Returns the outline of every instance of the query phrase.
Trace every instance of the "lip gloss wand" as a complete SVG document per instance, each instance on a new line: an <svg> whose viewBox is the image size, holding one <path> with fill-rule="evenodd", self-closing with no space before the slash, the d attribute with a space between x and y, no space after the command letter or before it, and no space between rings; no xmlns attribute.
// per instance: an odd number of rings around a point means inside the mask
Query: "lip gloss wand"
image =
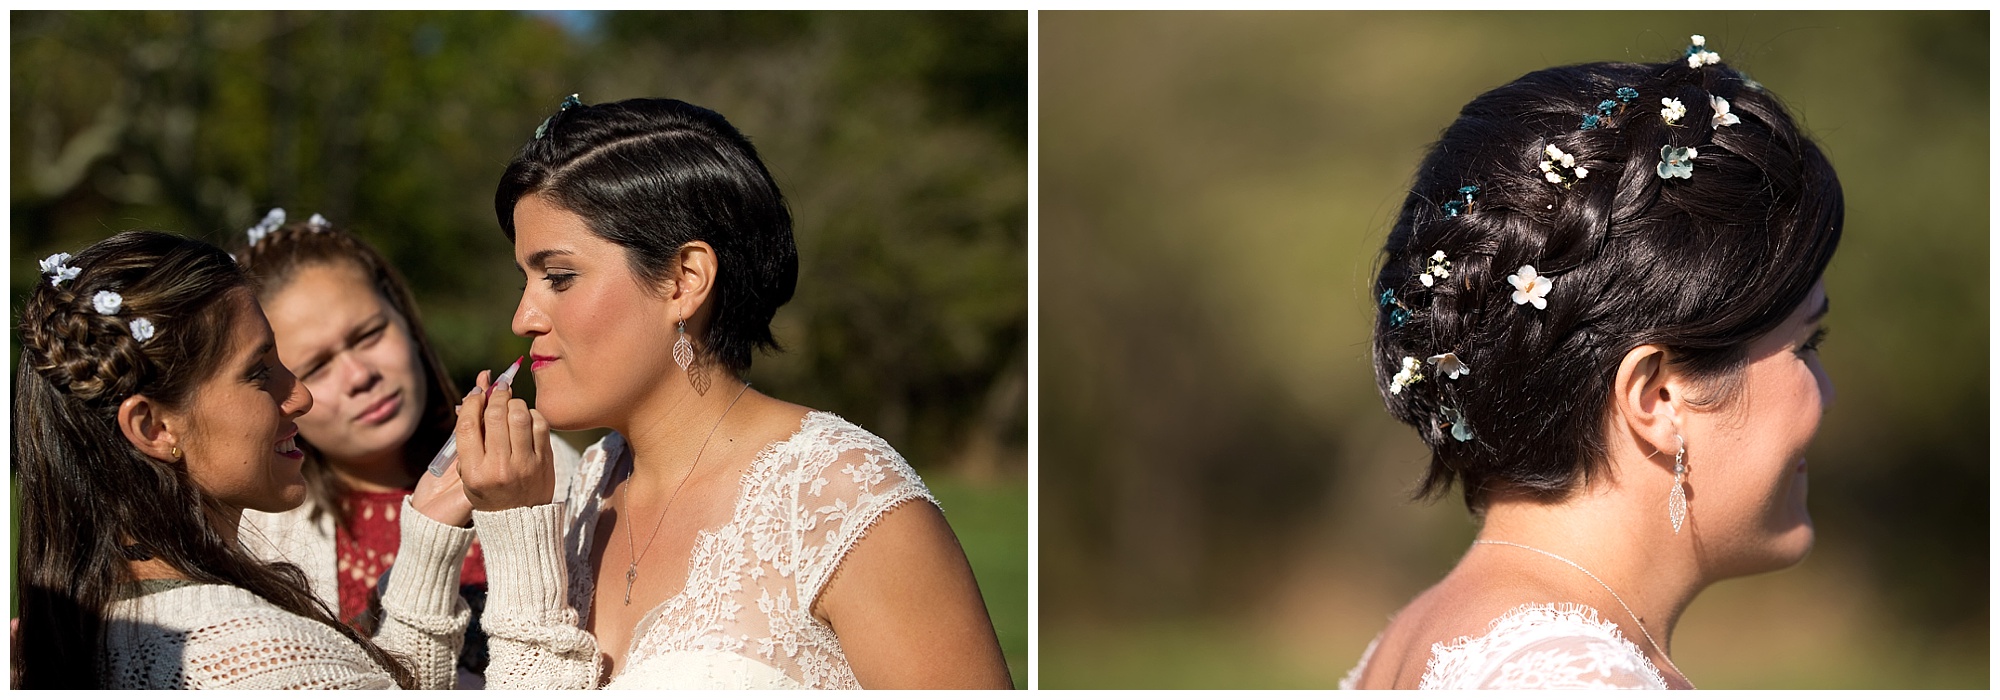
<svg viewBox="0 0 2000 700"><path fill-rule="evenodd" d="M445 445L429 464L428 471L432 476L441 476L454 461L458 453L455 431ZM504 386L510 386L522 362L522 358L517 358L506 370L496 377L485 393L490 394L492 390Z"/></svg>

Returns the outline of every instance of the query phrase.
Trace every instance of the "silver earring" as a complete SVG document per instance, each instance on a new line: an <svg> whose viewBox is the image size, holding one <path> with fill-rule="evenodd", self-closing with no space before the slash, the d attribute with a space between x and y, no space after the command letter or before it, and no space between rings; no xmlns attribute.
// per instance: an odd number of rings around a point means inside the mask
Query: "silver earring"
<svg viewBox="0 0 2000 700"><path fill-rule="evenodd" d="M704 396L710 385L710 379L707 373L695 366L695 353L686 333L683 321L677 322L677 331L679 335L673 347L673 356L677 364L687 373L692 387L699 395Z"/></svg>
<svg viewBox="0 0 2000 700"><path fill-rule="evenodd" d="M690 371L694 357L692 345L685 331L684 320L677 322L678 337L672 348L672 356L679 367L685 371Z"/></svg>
<svg viewBox="0 0 2000 700"><path fill-rule="evenodd" d="M1677 434L1676 439L1678 446L1675 465L1675 481L1669 496L1668 508L1671 522L1676 534L1680 532L1687 515L1688 505L1685 493L1684 482L1686 471L1685 442L1681 435Z"/></svg>

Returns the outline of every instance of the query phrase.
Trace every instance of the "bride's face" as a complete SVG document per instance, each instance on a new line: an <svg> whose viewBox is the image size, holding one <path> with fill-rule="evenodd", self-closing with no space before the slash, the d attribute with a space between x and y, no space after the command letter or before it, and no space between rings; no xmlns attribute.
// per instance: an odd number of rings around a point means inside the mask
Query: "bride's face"
<svg viewBox="0 0 2000 700"><path fill-rule="evenodd" d="M518 201L514 214L516 263L526 275L526 283L511 326L515 334L531 338L529 368L535 378L536 406L553 428L568 430L619 426L668 377L679 371L669 353L675 338L674 312L667 300L629 270L624 249L591 233L584 219L538 196L527 196Z"/></svg>
<svg viewBox="0 0 2000 700"><path fill-rule="evenodd" d="M1787 567L1803 560L1814 542L1812 523L1806 507L1807 479L1806 451L1835 392L1821 365L1816 348L1825 335L1821 323L1829 306L1822 281L1780 327L1752 344L1739 391L1716 410L1691 412L1684 421L1688 460L1689 509L1709 573L1715 578L1744 575Z"/></svg>

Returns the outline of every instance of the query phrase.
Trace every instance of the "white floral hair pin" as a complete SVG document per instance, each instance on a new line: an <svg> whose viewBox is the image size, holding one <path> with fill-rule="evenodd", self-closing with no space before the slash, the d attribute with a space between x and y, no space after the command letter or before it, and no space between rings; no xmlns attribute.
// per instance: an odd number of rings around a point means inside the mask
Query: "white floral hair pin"
<svg viewBox="0 0 2000 700"><path fill-rule="evenodd" d="M1708 51L1705 46L1705 38L1702 34L1690 35L1690 45L1686 51L1688 67L1692 69L1699 68L1704 65L1713 65L1722 61L1719 53Z"/></svg>
<svg viewBox="0 0 2000 700"><path fill-rule="evenodd" d="M281 208L273 208L267 212L266 216L256 225L246 230L250 247L254 247L265 237L284 225L286 216L285 210Z"/></svg>
<svg viewBox="0 0 2000 700"><path fill-rule="evenodd" d="M331 227L330 222L319 213L313 213L308 221L308 226L316 230L325 230Z"/></svg>
<svg viewBox="0 0 2000 700"><path fill-rule="evenodd" d="M1435 366L1439 374L1452 379L1456 379L1461 376L1470 374L1470 367L1452 352L1448 352L1427 358L1426 363Z"/></svg>
<svg viewBox="0 0 2000 700"><path fill-rule="evenodd" d="M1538 165L1547 181L1569 187L1589 174L1589 169L1577 166L1573 155L1564 152L1552 143L1544 148L1544 158Z"/></svg>
<svg viewBox="0 0 2000 700"><path fill-rule="evenodd" d="M1426 287L1431 287L1438 280L1449 276L1451 264L1447 259L1444 251L1438 250L1428 259L1428 263L1419 277L1420 282Z"/></svg>
<svg viewBox="0 0 2000 700"><path fill-rule="evenodd" d="M155 334L155 326L147 318L136 318L130 322L129 326L131 334L136 340L142 344L151 339Z"/></svg>
<svg viewBox="0 0 2000 700"><path fill-rule="evenodd" d="M1406 356L1401 359L1401 370L1392 377L1390 389L1390 394L1399 394L1405 388L1423 380L1424 376L1421 372L1423 364L1414 357Z"/></svg>
<svg viewBox="0 0 2000 700"><path fill-rule="evenodd" d="M80 268L68 266L68 262L72 259L71 255L65 252L58 252L40 261L40 272L50 275L51 286L59 286L64 282L76 278L81 272Z"/></svg>
<svg viewBox="0 0 2000 700"><path fill-rule="evenodd" d="M1511 295L1511 299L1516 305L1533 304L1536 309L1545 309L1547 305L1546 297L1552 289L1552 279L1538 274L1537 270L1531 265L1524 265L1514 274L1505 279L1517 289Z"/></svg>
<svg viewBox="0 0 2000 700"><path fill-rule="evenodd" d="M1719 96L1711 95L1709 99L1713 114L1711 120L1712 129L1740 124L1740 118L1732 113L1730 103L1725 99Z"/></svg>
<svg viewBox="0 0 2000 700"><path fill-rule="evenodd" d="M1663 98L1661 102L1663 106L1660 113L1665 123L1671 126L1679 126L1678 120L1685 116L1687 110L1684 104L1676 98Z"/></svg>
<svg viewBox="0 0 2000 700"><path fill-rule="evenodd" d="M116 315L122 307L122 297L119 293L108 290L100 290L93 295L92 304L95 311L100 314L107 315Z"/></svg>

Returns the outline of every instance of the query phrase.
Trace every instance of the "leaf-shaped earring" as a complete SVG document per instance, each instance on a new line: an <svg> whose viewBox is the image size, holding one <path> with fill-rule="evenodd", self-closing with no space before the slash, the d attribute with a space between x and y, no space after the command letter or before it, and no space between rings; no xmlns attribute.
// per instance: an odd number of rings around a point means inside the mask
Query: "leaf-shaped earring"
<svg viewBox="0 0 2000 700"><path fill-rule="evenodd" d="M1685 493L1684 480L1686 472L1685 441L1678 433L1676 437L1678 447L1675 466L1675 481L1670 493L1668 506L1670 519L1676 535L1680 532L1688 511L1688 505Z"/></svg>
<svg viewBox="0 0 2000 700"><path fill-rule="evenodd" d="M694 355L692 345L686 334L684 321L679 321L677 325L678 337L672 348L672 356L678 366L684 371L691 371Z"/></svg>

